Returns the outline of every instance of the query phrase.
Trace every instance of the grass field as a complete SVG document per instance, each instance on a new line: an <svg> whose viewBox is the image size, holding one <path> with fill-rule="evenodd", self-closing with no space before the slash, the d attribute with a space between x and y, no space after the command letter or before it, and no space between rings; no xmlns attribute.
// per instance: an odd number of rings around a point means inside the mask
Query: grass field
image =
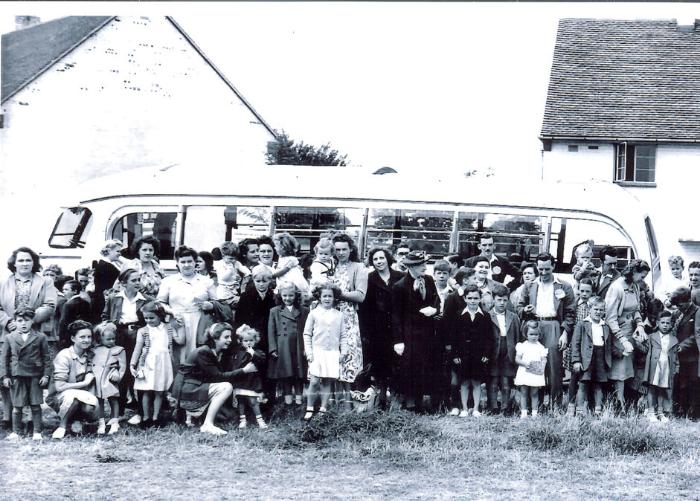
<svg viewBox="0 0 700 501"><path fill-rule="evenodd" d="M230 430L226 437L210 437L174 424L159 430L128 428L113 437L70 437L59 443L46 438L41 444L24 439L15 444L0 440L0 499L254 499L391 498L548 499L698 499L700 495L700 424L678 419L667 425L651 424L641 417L585 419L553 415L524 420L503 417L459 418L443 416L418 416L404 411L324 416L305 426L297 414L280 410L271 418L270 429Z"/></svg>

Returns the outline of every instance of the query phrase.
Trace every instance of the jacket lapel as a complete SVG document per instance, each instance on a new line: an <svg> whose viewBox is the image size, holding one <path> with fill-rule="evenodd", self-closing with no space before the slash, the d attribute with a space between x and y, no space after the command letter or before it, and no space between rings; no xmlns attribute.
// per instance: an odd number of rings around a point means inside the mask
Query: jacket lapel
<svg viewBox="0 0 700 501"><path fill-rule="evenodd" d="M300 312L298 308L294 307L293 308L291 312L288 310L286 306L282 306L281 312L281 316L292 320L296 320L300 314Z"/></svg>
<svg viewBox="0 0 700 501"><path fill-rule="evenodd" d="M44 278L37 274L33 274L30 292L30 303L36 305L39 296L44 284Z"/></svg>
<svg viewBox="0 0 700 501"><path fill-rule="evenodd" d="M529 304L530 304L536 307L537 303L538 285L537 281L533 281L530 285Z"/></svg>
<svg viewBox="0 0 700 501"><path fill-rule="evenodd" d="M21 334L18 334L17 341L17 343L19 347L19 352L30 346L33 342L35 342L38 338L37 334L33 331L30 331L26 341L24 343L22 340Z"/></svg>

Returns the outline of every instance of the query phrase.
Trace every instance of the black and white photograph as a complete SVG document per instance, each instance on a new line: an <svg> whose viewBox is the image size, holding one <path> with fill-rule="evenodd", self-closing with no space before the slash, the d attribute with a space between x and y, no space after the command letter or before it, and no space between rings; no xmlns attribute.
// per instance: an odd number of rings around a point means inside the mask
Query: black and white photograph
<svg viewBox="0 0 700 501"><path fill-rule="evenodd" d="M693 220L700 165L700 5L691 3L185 1L181 2L5 2L0 13L0 229L0 379L0 499L593 499L700 499L700 224Z"/></svg>

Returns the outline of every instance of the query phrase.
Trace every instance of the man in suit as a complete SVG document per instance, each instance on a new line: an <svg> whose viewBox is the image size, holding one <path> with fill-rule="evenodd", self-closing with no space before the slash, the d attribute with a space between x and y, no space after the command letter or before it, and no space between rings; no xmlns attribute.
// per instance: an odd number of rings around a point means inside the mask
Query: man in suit
<svg viewBox="0 0 700 501"><path fill-rule="evenodd" d="M688 269L689 282L690 286L691 294L691 299L694 304L700 306L700 262L694 261L689 264Z"/></svg>
<svg viewBox="0 0 700 501"><path fill-rule="evenodd" d="M617 269L617 263L618 259L615 251L611 246L606 246L601 251L601 267L595 290L596 291L596 295L604 299L610 286L620 275L620 273Z"/></svg>
<svg viewBox="0 0 700 501"><path fill-rule="evenodd" d="M505 277L510 276L514 282L520 278L520 271L515 268L506 258L500 258L494 254L494 236L488 233L480 234L478 247L480 251L479 256L472 257L466 260L466 267L475 268L475 259L480 256L484 256L488 259L491 266L491 279L497 282L504 283Z"/></svg>
<svg viewBox="0 0 700 501"><path fill-rule="evenodd" d="M671 293L670 303L678 308L678 315L675 325L678 348L679 372L676 377L676 383L673 387L673 397L674 405L680 414L696 418L700 417L700 368L699 364L700 354L699 346L700 340L700 308L691 301L691 290L686 287L680 287Z"/></svg>
<svg viewBox="0 0 700 501"><path fill-rule="evenodd" d="M548 389L550 394L550 407L561 401L564 374L562 362L562 353L572 335L575 321L575 299L572 287L567 283L559 281L553 274L555 259L551 254L543 253L536 257L536 264L539 277L525 287L518 305L518 312L522 320L538 320L540 329L540 341L548 350L546 373Z"/></svg>
<svg viewBox="0 0 700 501"><path fill-rule="evenodd" d="M420 409L424 396L433 394L437 390L434 383L440 354L436 331L436 316L439 312L440 300L433 278L426 274L428 257L423 251L411 251L402 261L409 272L392 287L392 334L395 352L400 357L397 378L398 391L403 397L407 408Z"/></svg>
<svg viewBox="0 0 700 501"><path fill-rule="evenodd" d="M394 255L394 263L391 265L394 270L404 273L407 271L406 267L403 263L403 260L411 251L410 247L407 243L403 242L397 245Z"/></svg>

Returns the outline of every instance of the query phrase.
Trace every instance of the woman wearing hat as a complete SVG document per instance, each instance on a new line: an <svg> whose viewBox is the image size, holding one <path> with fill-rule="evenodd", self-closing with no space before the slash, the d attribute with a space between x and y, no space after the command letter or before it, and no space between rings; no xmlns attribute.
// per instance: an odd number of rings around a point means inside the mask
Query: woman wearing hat
<svg viewBox="0 0 700 501"><path fill-rule="evenodd" d="M397 389L404 399L407 408L420 408L423 396L433 393L435 389L433 383L437 366L438 344L436 334L436 322L435 317L439 312L440 300L433 278L426 275L428 255L421 251L412 251L402 260L408 273L392 287L392 327L394 350L400 356L397 377Z"/></svg>

